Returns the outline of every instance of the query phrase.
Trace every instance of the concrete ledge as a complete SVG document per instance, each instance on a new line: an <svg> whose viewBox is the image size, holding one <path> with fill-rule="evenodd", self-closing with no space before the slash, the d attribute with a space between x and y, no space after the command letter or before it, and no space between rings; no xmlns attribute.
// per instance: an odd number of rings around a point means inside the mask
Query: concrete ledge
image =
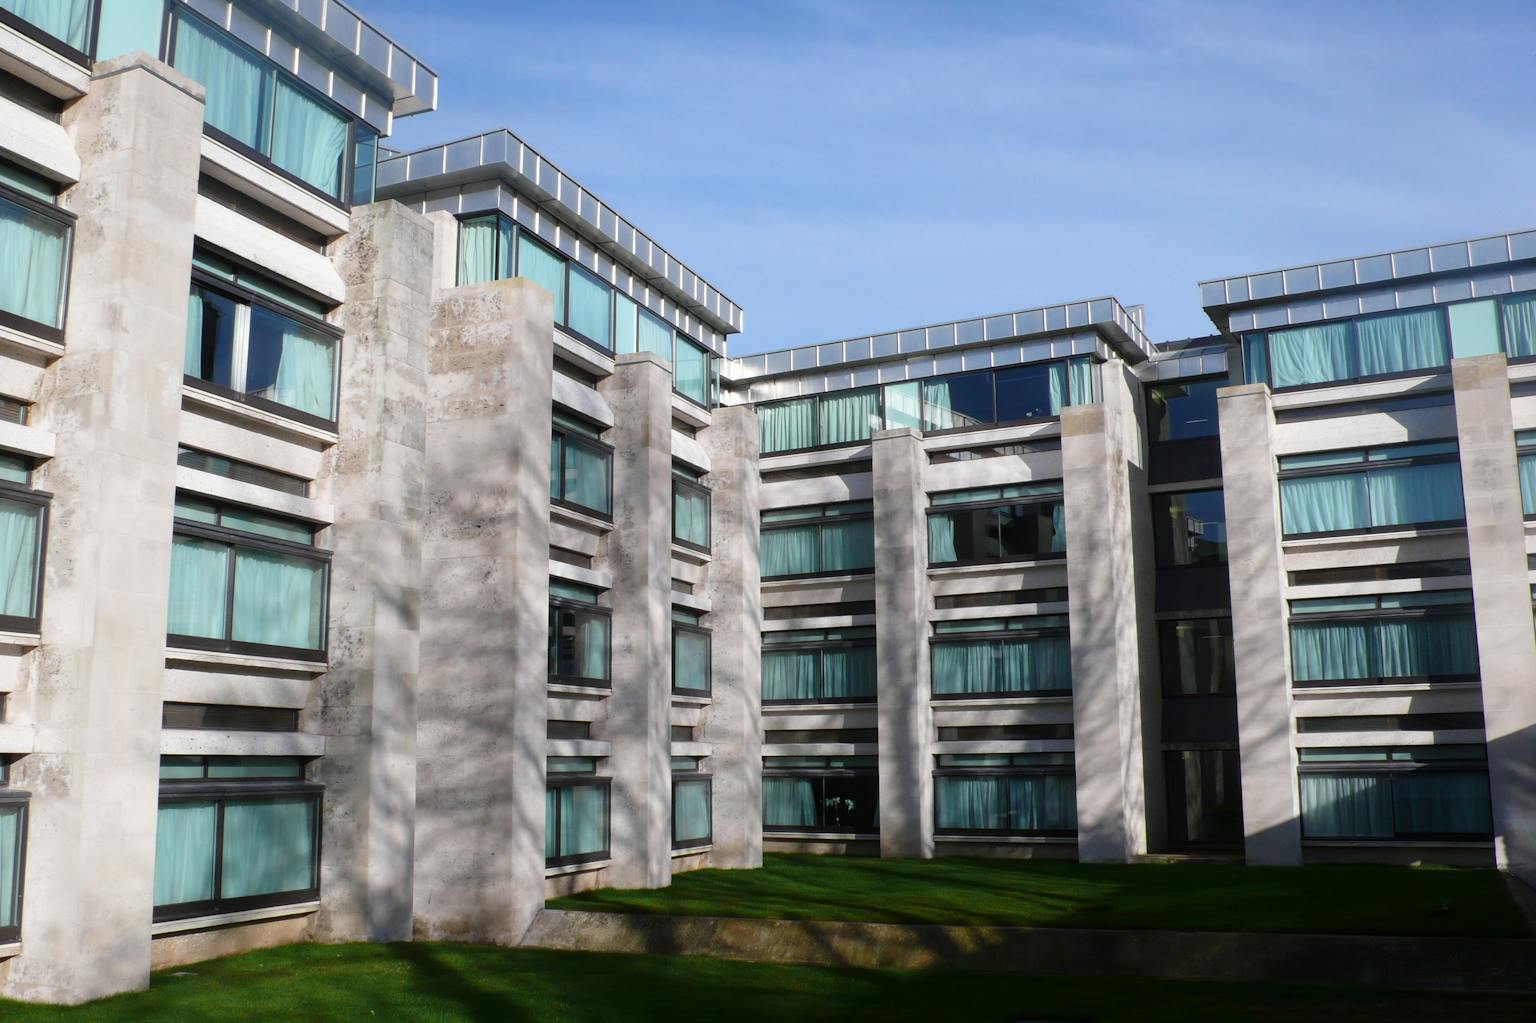
<svg viewBox="0 0 1536 1023"><path fill-rule="evenodd" d="M526 936L523 945L547 949L704 956L752 961L886 969L958 968L1055 976L1119 976L1536 994L1536 940L1369 937L1319 935L964 927L632 915L543 910Z"/></svg>
<svg viewBox="0 0 1536 1023"><path fill-rule="evenodd" d="M309 915L319 912L320 902L308 902L246 911L171 921L154 924L151 932L153 937L159 937L221 928L292 917Z"/></svg>

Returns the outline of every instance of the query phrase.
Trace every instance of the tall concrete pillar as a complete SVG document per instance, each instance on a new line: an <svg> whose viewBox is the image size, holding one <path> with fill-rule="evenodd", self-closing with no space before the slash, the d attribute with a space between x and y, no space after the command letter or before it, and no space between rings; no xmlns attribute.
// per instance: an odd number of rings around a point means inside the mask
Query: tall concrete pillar
<svg viewBox="0 0 1536 1023"><path fill-rule="evenodd" d="M1 996L37 1001L73 1003L146 987L149 977L162 698L177 441L203 105L203 89L157 62L137 54L96 65L90 94L65 110L64 122L82 159L81 180L63 199L77 216L64 355L47 368L36 411L36 423L60 435L58 454L38 467L37 486L53 492L41 629L44 644L31 658L28 711L38 730L38 751L17 763L13 783L33 793L26 862L23 955L12 963Z"/></svg>
<svg viewBox="0 0 1536 1023"><path fill-rule="evenodd" d="M1145 471L1136 386L1124 364L1114 360L1101 366L1101 402L1063 409L1061 420L1070 620L1079 860L1090 862L1125 862L1148 847L1148 778L1161 779L1155 746L1157 702L1151 619L1154 567L1146 514Z"/></svg>
<svg viewBox="0 0 1536 1023"><path fill-rule="evenodd" d="M606 736L610 743L612 884L616 887L655 888L671 883L671 773L670 750L671 676L671 560L672 374L668 364L652 352L618 356L615 373L599 385L615 417L613 530L607 536L604 566L612 573L612 694L609 698Z"/></svg>
<svg viewBox="0 0 1536 1023"><path fill-rule="evenodd" d="M417 694L416 756L415 934L422 939L516 944L543 905L548 651L549 444L553 337L552 296L530 280L512 279L443 291L433 307L429 364L420 687Z"/></svg>
<svg viewBox="0 0 1536 1023"><path fill-rule="evenodd" d="M1296 756L1292 733L1292 703L1281 520L1273 433L1275 422L1268 387L1260 383L1223 388L1218 393L1236 673L1236 690L1246 859L1252 865L1288 865L1301 863L1300 826Z"/></svg>
<svg viewBox="0 0 1536 1023"><path fill-rule="evenodd" d="M919 432L903 428L876 432L872 441L874 503L880 848L882 857L930 858L934 855L933 766L934 725L928 652L928 616L932 605L927 576L928 539L924 482L927 458Z"/></svg>
<svg viewBox="0 0 1536 1023"><path fill-rule="evenodd" d="M333 505L329 670L321 685L318 729L328 737L319 777L327 786L323 820L322 905L316 932L326 940L407 940L411 934L415 788L416 693L418 681L427 362L431 308L431 229L426 219L393 202L354 209L349 234L334 245L332 256L346 285L337 443L317 491Z"/></svg>
<svg viewBox="0 0 1536 1023"><path fill-rule="evenodd" d="M710 603L713 653L711 702L703 714L703 741L713 746L709 763L713 781L712 867L755 868L762 864L761 725L761 619L759 537L760 517L757 414L750 405L715 409L711 426L699 435L711 464L712 560L706 568L702 594Z"/></svg>
<svg viewBox="0 0 1536 1023"><path fill-rule="evenodd" d="M1523 518L1506 361L1502 354L1456 359L1452 365L1458 436L1472 574L1497 863L1536 885L1536 638L1533 634Z"/></svg>

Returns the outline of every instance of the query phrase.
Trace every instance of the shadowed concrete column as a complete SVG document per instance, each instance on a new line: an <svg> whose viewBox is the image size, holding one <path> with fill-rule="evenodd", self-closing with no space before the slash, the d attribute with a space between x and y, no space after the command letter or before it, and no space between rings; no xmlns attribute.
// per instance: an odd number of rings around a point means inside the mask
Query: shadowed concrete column
<svg viewBox="0 0 1536 1023"><path fill-rule="evenodd" d="M550 402L553 363L552 297L527 279L512 279L444 291L434 303L428 386L426 500L421 637L422 681L417 694L417 761L415 871L415 933L419 938L515 944L543 905L548 594Z"/></svg>
<svg viewBox="0 0 1536 1023"><path fill-rule="evenodd" d="M77 216L64 354L46 372L34 421L59 435L59 453L38 468L36 485L53 492L41 626L44 645L31 656L30 679L16 710L37 725L39 751L17 763L12 784L32 791L23 906L24 954L11 963L1 995L38 1001L77 1002L144 987L148 983L158 794L158 763L177 444L202 116L202 89L160 63L137 55L97 64L90 94L66 109L63 121L82 159L81 180L63 199Z"/></svg>
<svg viewBox="0 0 1536 1023"><path fill-rule="evenodd" d="M1471 563L1497 864L1536 884L1536 639L1533 635L1523 516L1506 361L1501 354L1454 360L1452 365L1458 436Z"/></svg>
<svg viewBox="0 0 1536 1023"><path fill-rule="evenodd" d="M615 373L598 386L614 415L613 531L607 535L605 565L612 575L612 694L607 702L607 737L610 742L612 886L649 889L668 885L671 878L671 790L670 741L671 685L671 559L672 375L668 364L652 352L618 356Z"/></svg>
<svg viewBox="0 0 1536 1023"><path fill-rule="evenodd" d="M711 561L706 569L702 595L710 602L712 635L712 701L703 714L703 740L713 746L709 762L713 780L712 867L755 868L762 864L761 729L761 624L759 535L758 415L750 405L714 409L711 425L698 437L709 457L713 524Z"/></svg>
<svg viewBox="0 0 1536 1023"><path fill-rule="evenodd" d="M328 739L319 777L327 785L323 826L322 909L317 921L317 935L326 940L407 940L411 932L415 783L416 693L418 678L427 356L429 349L432 237L428 220L395 203L378 203L353 210L350 233L335 244L331 255L346 286L337 443L318 491L333 505L329 669L321 685L319 729Z"/></svg>
<svg viewBox="0 0 1536 1023"><path fill-rule="evenodd" d="M1267 385L1253 384L1222 388L1218 394L1235 656L1237 704L1246 859L1252 865L1285 865L1301 863L1300 828L1295 750L1292 738L1292 705L1281 519L1273 437L1274 417Z"/></svg>
<svg viewBox="0 0 1536 1023"><path fill-rule="evenodd" d="M1101 402L1062 409L1061 419L1070 619L1079 860L1090 862L1122 862L1147 850L1147 777L1161 778L1156 765L1149 770L1145 735L1156 735L1156 698L1142 690L1157 683L1150 650L1153 567L1146 515L1145 475L1140 438L1138 393L1123 363L1114 360L1101 366Z"/></svg>
<svg viewBox="0 0 1536 1023"><path fill-rule="evenodd" d="M924 481L927 458L919 432L906 428L876 432L872 440L876 585L877 699L880 843L882 857L932 857L934 853L932 776L934 731L928 653L928 617L931 601L927 576L927 532Z"/></svg>

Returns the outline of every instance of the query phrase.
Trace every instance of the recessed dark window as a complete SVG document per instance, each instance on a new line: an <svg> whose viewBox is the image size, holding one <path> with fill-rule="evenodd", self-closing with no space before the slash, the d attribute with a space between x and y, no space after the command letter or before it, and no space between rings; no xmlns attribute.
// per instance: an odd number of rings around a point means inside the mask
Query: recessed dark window
<svg viewBox="0 0 1536 1023"><path fill-rule="evenodd" d="M938 730L938 741L969 741L1059 739L1069 739L1073 737L1073 726L1069 723L1059 724L1043 724L976 726L940 726Z"/></svg>
<svg viewBox="0 0 1536 1023"><path fill-rule="evenodd" d="M591 729L591 722L549 719L546 725L546 734L548 740L588 740L592 738Z"/></svg>
<svg viewBox="0 0 1536 1023"><path fill-rule="evenodd" d="M1154 537L1158 566L1165 567L1226 562L1227 542L1223 491L1218 489L1183 493L1152 495Z"/></svg>
<svg viewBox="0 0 1536 1023"><path fill-rule="evenodd" d="M1235 658L1231 618L1226 617L1165 620L1158 623L1161 668L1164 696L1180 696L1229 694L1235 692Z"/></svg>
<svg viewBox="0 0 1536 1023"><path fill-rule="evenodd" d="M1225 376L1155 384L1147 387L1148 435L1152 442L1180 440L1199 437L1218 436L1218 417L1217 390L1228 382Z"/></svg>
<svg viewBox="0 0 1536 1023"><path fill-rule="evenodd" d="M810 729L788 730L767 730L764 735L764 742L770 744L862 743L873 743L878 741L877 729L872 728L865 729Z"/></svg>
<svg viewBox="0 0 1536 1023"><path fill-rule="evenodd" d="M298 711L291 709L181 703L164 703L163 708L162 727L168 729L191 729L229 731L291 732L298 729Z"/></svg>

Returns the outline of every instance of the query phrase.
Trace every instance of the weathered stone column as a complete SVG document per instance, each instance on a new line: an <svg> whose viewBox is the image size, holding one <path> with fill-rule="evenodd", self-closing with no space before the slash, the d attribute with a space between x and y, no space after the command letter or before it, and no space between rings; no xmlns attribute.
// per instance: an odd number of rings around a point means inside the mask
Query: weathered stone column
<svg viewBox="0 0 1536 1023"><path fill-rule="evenodd" d="M333 246L332 257L346 286L337 443L316 491L333 505L329 669L321 684L318 729L328 737L319 777L327 786L323 819L322 907L316 933L326 940L407 940L411 932L415 789L416 693L418 683L427 355L429 350L431 229L426 219L395 203L380 203L353 210L350 233Z"/></svg>
<svg viewBox="0 0 1536 1023"><path fill-rule="evenodd" d="M1292 736L1292 703L1281 520L1273 437L1274 419L1268 386L1252 384L1223 388L1218 393L1232 604L1243 812L1247 863L1265 865L1300 864L1301 856L1296 754Z"/></svg>
<svg viewBox="0 0 1536 1023"><path fill-rule="evenodd" d="M37 486L53 492L39 650L33 653L24 710L38 728L38 752L17 762L13 783L32 792L23 906L24 954L11 963L1 996L70 1004L148 985L158 793L158 763L177 444L202 116L202 87L140 54L96 65L90 94L67 108L63 121L82 159L81 181L64 195L64 205L77 214L64 355L47 369L34 422L59 434L58 454L38 467Z"/></svg>
<svg viewBox="0 0 1536 1023"><path fill-rule="evenodd" d="M550 398L553 361L552 297L527 279L512 279L443 291L434 305L428 387L426 498L427 518L423 547L422 682L417 695L417 762L415 872L415 934L420 938L516 944L543 905L547 676Z"/></svg>
<svg viewBox="0 0 1536 1023"><path fill-rule="evenodd" d="M1453 360L1452 367L1461 468L1471 564L1497 863L1536 885L1536 638L1532 626L1523 516L1506 361L1501 354Z"/></svg>
<svg viewBox="0 0 1536 1023"><path fill-rule="evenodd" d="M1148 777L1161 778L1154 749L1147 749L1145 735L1158 735L1155 724L1148 730L1147 715L1157 713L1155 660L1151 654L1154 567L1146 513L1145 478L1136 387L1123 363L1112 361L1101 366L1101 402L1064 408L1061 417L1070 624L1079 860L1087 862L1123 862L1146 851L1148 840Z"/></svg>
<svg viewBox="0 0 1536 1023"><path fill-rule="evenodd" d="M713 849L709 860L713 867L752 868L762 866L761 725L761 618L759 540L760 517L757 414L752 406L716 408L711 425L700 434L700 441L709 457L712 513L712 559L705 570L702 594L710 603L712 634L712 701L703 714L703 741L711 744L710 768L713 780Z"/></svg>
<svg viewBox="0 0 1536 1023"><path fill-rule="evenodd" d="M607 535L605 567L612 573L612 693L608 705L607 737L611 744L612 809L610 878L614 887L646 888L665 887L671 880L671 813L670 724L671 702L671 555L672 377L669 364L650 352L617 357L615 373L600 383L599 390L615 414L613 531Z"/></svg>
<svg viewBox="0 0 1536 1023"><path fill-rule="evenodd" d="M919 432L904 428L877 432L872 439L877 623L876 628L880 845L882 857L932 857L934 853L933 788L933 745L935 738L928 651L928 617L932 601L927 578L928 544L924 482L927 458Z"/></svg>

